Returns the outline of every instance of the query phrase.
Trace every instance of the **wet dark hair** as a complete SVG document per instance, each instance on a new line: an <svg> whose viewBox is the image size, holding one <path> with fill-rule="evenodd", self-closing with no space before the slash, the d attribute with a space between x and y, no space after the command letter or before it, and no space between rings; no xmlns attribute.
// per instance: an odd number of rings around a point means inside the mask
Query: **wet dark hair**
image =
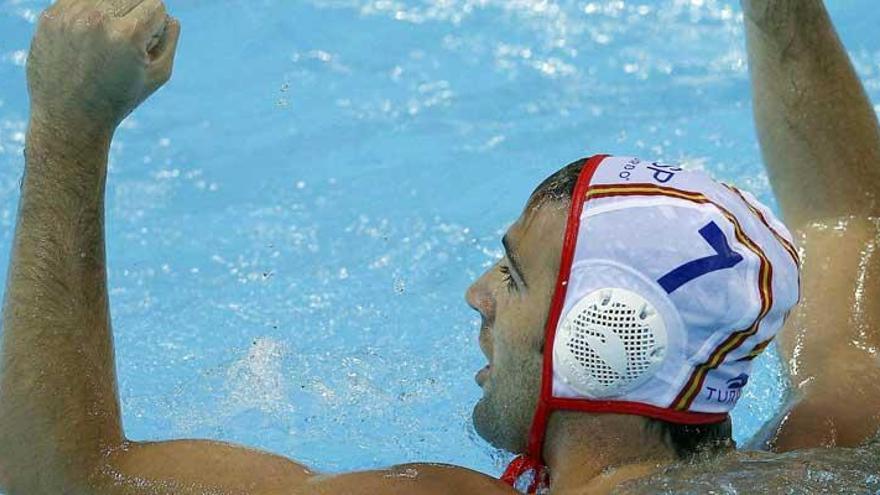
<svg viewBox="0 0 880 495"><path fill-rule="evenodd" d="M570 163L547 178L538 186L532 194L529 200L529 205L537 206L546 202L557 201L562 201L566 202L570 201L579 176L588 159L582 159L577 161Z"/></svg>
<svg viewBox="0 0 880 495"><path fill-rule="evenodd" d="M687 425L646 418L646 429L655 433L671 448L680 459L689 459L701 454L713 454L720 453L736 447L732 437L732 426L729 418L721 423L705 425ZM549 202L570 202L580 174L588 159L581 159L567 165L543 181L535 190L529 200L529 205L536 206Z"/></svg>
<svg viewBox="0 0 880 495"><path fill-rule="evenodd" d="M647 419L646 430L654 432L659 435L664 442L673 449L678 458L684 460L690 460L699 456L720 454L736 448L736 444L732 438L732 420L728 417L724 422L704 425L688 425L653 419Z"/></svg>

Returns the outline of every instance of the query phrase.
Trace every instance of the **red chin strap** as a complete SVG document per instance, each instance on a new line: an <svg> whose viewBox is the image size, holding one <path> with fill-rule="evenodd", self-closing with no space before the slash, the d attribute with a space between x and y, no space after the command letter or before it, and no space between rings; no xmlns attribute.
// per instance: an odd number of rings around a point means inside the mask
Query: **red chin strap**
<svg viewBox="0 0 880 495"><path fill-rule="evenodd" d="M535 472L527 493L536 493L543 483L547 483L546 476L547 472L543 459L543 447L548 419L553 409L552 401L553 346L557 327L565 300L580 224L580 220L587 191L593 176L599 165L608 155L596 155L588 159L579 176L573 193L562 250L560 265L554 294L545 328L545 338L541 386L539 400L529 434L527 451L513 460L504 473L501 480L514 487L518 479L530 471Z"/></svg>
<svg viewBox="0 0 880 495"><path fill-rule="evenodd" d="M589 157L579 176L572 197L555 290L546 324L541 386L539 399L529 434L526 453L514 458L500 479L514 488L519 479L531 471L533 475L527 490L528 494L536 494L540 488L549 487L549 473L543 458L543 448L549 415L556 410L565 410L587 412L629 414L644 416L684 424L705 424L722 422L727 418L727 414L715 414L680 411L635 402L560 398L553 398L553 348L558 324L566 298L568 284L580 229L580 222L587 194L594 175L599 166L608 155L597 155Z"/></svg>

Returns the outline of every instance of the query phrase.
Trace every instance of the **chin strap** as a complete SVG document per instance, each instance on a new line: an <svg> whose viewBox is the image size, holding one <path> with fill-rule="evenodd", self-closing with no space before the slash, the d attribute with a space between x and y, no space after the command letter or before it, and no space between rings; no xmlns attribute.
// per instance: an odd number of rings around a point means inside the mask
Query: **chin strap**
<svg viewBox="0 0 880 495"><path fill-rule="evenodd" d="M526 454L516 457L504 472L501 480L515 488L519 479L530 472L534 473L527 489L527 494L548 493L550 482L547 468L543 461L543 445L549 416L554 408L552 403L553 347L557 327L564 303L580 225L580 219L586 196L593 174L607 155L596 155L588 159L581 171L573 193L574 200L569 210L566 231L562 251L562 256L549 316L545 325L545 339L541 386L539 398L529 434Z"/></svg>
<svg viewBox="0 0 880 495"><path fill-rule="evenodd" d="M517 487L517 482L528 473L532 472L533 476L529 483L526 493L532 495L549 488L548 470L543 464L526 455L519 455L510 463L501 477L501 481L515 488Z"/></svg>

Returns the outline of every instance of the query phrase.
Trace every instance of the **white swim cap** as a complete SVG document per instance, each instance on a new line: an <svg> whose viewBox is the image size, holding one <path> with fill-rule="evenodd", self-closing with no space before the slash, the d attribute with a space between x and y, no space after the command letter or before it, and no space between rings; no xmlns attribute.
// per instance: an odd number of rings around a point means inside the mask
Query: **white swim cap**
<svg viewBox="0 0 880 495"><path fill-rule="evenodd" d="M523 472L540 466L548 414L555 410L634 414L681 424L710 424L725 421L749 379L753 359L769 345L799 297L799 259L789 231L773 214L750 194L717 182L704 173L635 158L600 155L588 159L574 189L556 288L547 323L541 395L529 437L528 454L514 461L503 478L513 483Z"/></svg>

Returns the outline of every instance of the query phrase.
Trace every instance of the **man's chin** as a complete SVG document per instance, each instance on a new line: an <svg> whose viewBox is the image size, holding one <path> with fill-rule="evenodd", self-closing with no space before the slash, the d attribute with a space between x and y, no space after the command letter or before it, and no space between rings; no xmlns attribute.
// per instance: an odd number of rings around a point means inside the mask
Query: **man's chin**
<svg viewBox="0 0 880 495"><path fill-rule="evenodd" d="M503 424L503 420L496 413L488 397L484 396L475 404L472 417L475 432L483 439L494 447L512 452L519 452L519 447L514 445L509 440L510 435L508 431L510 425Z"/></svg>
<svg viewBox="0 0 880 495"><path fill-rule="evenodd" d="M474 407L472 414L472 419L475 432L482 438L489 443L495 446L492 438L489 417L487 399L485 395L478 400Z"/></svg>

